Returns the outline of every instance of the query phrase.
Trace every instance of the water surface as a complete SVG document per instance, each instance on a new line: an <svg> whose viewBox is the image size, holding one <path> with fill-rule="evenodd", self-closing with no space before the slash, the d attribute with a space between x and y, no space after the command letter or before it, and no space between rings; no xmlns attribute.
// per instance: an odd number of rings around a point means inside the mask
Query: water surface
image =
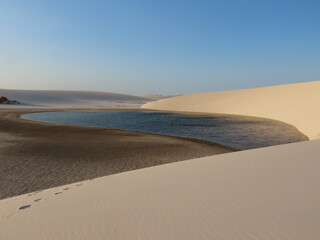
<svg viewBox="0 0 320 240"><path fill-rule="evenodd" d="M68 112L52 112L25 114L21 117L24 119L44 122L73 125L107 128L130 130L190 138L209 141L233 148L243 150L301 141L309 139L292 126L281 122L267 119L251 117L231 115L222 115L218 114L212 115L201 115L173 113L140 111L116 112L102 112L70 111Z"/></svg>

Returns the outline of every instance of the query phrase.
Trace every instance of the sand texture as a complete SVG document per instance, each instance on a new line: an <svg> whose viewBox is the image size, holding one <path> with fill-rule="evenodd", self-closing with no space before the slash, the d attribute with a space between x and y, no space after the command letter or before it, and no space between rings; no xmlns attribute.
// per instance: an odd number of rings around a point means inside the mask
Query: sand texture
<svg viewBox="0 0 320 240"><path fill-rule="evenodd" d="M87 127L67 126L28 121L17 118L24 110L0 111L0 199L29 192L74 182L136 169L221 153L229 152L233 150L218 145L172 137L143 133Z"/></svg>
<svg viewBox="0 0 320 240"><path fill-rule="evenodd" d="M213 239L240 240L317 240L320 235L320 196L319 185L320 179L319 140L297 143L219 155L133 171L59 187L31 194L0 201L0 239L42 239L83 239L142 240Z"/></svg>
<svg viewBox="0 0 320 240"><path fill-rule="evenodd" d="M148 103L141 107L145 108L163 110L214 113L235 114L268 118L278 120L293 125L310 139L316 139L320 138L320 129L319 125L320 119L320 113L319 109L320 103L320 81L311 82L250 89L206 93L190 94Z"/></svg>
<svg viewBox="0 0 320 240"><path fill-rule="evenodd" d="M150 240L181 240L213 240L318 240L320 235L320 139L306 142L295 143L200 158L131 171L66 185L2 200L0 202L0 239L42 239L75 239ZM151 155L162 156L169 161L174 161L182 155L203 151L203 147L189 142L171 142L175 138L156 138L152 135L106 130L27 123L16 119L17 113L3 113L0 124L2 143L0 152L5 155L8 162L1 165L15 163L11 161L26 157L0 174L5 177L5 184L11 184L7 179L14 176L5 173L17 167L28 186L29 178L32 185L42 180L40 174L35 176L23 168L37 168L37 161L44 160L42 172L49 175L69 170L62 167L55 172L48 172L55 157L56 161L72 162L67 166L77 165L83 154L91 154L96 161L115 155L114 161L135 159L133 153L138 155L138 162L142 159L149 160ZM249 115L279 120L293 125L312 140L319 137L320 114L318 110L320 102L320 82L311 82L262 88L212 93L195 94L170 98L144 105L144 108L166 110ZM91 171L89 164L84 167L84 172ZM128 152L130 156L122 156L123 152ZM43 151L43 142L48 149ZM89 140L78 140L87 136Z"/></svg>

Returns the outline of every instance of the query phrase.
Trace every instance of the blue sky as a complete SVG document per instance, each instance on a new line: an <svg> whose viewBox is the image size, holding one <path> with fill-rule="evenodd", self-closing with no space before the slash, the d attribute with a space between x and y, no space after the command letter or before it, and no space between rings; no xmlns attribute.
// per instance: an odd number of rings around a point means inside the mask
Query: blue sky
<svg viewBox="0 0 320 240"><path fill-rule="evenodd" d="M139 93L151 93L168 94L216 91L320 80L320 1L296 0L210 0L128 0L124 1L80 0L2 0L0 4L0 88L31 89L59 89L96 90L134 94Z"/></svg>

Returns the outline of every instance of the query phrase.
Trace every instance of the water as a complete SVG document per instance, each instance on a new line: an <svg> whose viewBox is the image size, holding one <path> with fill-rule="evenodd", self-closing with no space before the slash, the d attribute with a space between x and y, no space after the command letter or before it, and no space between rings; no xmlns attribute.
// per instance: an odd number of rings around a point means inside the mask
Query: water
<svg viewBox="0 0 320 240"><path fill-rule="evenodd" d="M288 143L307 140L307 138L293 127L284 123L267 119L251 117L230 115L200 115L142 111L124 112L97 112L74 111L70 112L51 112L27 114L22 116L23 119L53 123L73 125L107 128L131 130L145 132L192 138L209 141L240 150L250 149Z"/></svg>

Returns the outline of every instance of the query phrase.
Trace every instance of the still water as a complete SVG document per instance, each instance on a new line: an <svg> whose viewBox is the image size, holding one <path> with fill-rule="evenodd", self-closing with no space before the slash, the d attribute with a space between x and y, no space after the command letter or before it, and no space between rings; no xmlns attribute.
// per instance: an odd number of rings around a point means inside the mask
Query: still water
<svg viewBox="0 0 320 240"><path fill-rule="evenodd" d="M22 115L23 119L45 122L62 124L97 127L130 130L190 138L209 141L233 148L243 150L282 144L307 140L307 138L295 128L284 123L272 120L260 118L231 115L222 115L218 114L212 115L201 115L159 112L138 111L118 112L98 112L72 111L70 112L53 112L26 114Z"/></svg>

